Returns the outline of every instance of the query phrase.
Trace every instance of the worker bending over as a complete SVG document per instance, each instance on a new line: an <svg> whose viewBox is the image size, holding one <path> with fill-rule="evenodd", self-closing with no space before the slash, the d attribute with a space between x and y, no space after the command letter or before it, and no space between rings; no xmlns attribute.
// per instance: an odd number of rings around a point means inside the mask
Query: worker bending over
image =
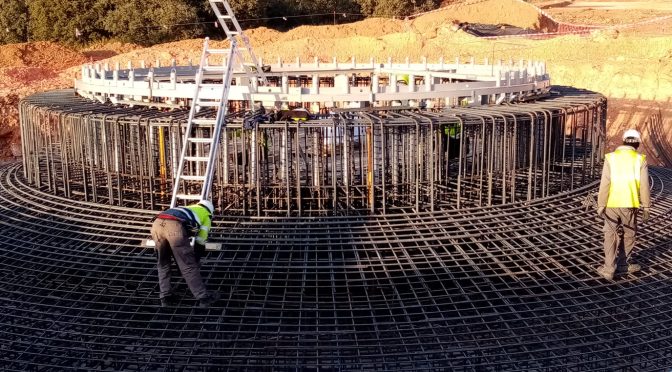
<svg viewBox="0 0 672 372"><path fill-rule="evenodd" d="M650 196L648 172L648 168L645 155L639 154L637 150L641 141L640 133L632 128L623 133L623 145L618 147L614 152L606 154L599 191L597 214L605 219L604 230L604 265L597 269L598 273L606 279L611 280L616 274L637 272L641 269L640 265L631 262L630 258L635 242L637 227L637 212L639 208L643 208L643 221L648 222L650 211Z"/></svg>
<svg viewBox="0 0 672 372"><path fill-rule="evenodd" d="M163 307L174 305L178 301L171 288L171 257L175 259L177 265L194 297L198 300L200 307L208 307L220 297L217 292L208 293L200 273L199 259L205 252L205 246L211 225L211 221L214 210L213 204L207 200L202 200L196 204L185 207L171 208L159 214L154 221L151 231L152 237L156 244L158 274L160 293L160 300ZM195 237L195 242L193 248L190 243L191 237Z"/></svg>

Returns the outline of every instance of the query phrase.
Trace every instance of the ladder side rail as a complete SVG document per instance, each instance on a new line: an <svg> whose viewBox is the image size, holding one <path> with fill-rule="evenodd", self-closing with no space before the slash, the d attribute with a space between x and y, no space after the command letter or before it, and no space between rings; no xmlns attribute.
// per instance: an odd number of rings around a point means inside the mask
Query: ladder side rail
<svg viewBox="0 0 672 372"><path fill-rule="evenodd" d="M239 23L235 17L232 9L228 3L228 1L224 1L223 4L237 33L243 41L245 47L249 52L253 60L256 60L249 40L244 34L242 29ZM262 67L257 64L256 62L255 64L258 68ZM257 61L252 61L255 62Z"/></svg>
<svg viewBox="0 0 672 372"><path fill-rule="evenodd" d="M262 67L258 59L254 53L249 39L242 29L239 23L233 14L233 11L226 0L223 4L227 11L231 16L231 21L240 38L243 42L245 48L248 52L253 64L254 64L257 69L257 73L260 77L265 79L266 75L261 68Z"/></svg>
<svg viewBox="0 0 672 372"><path fill-rule="evenodd" d="M244 33L234 14L233 10L227 0L209 0L210 4L214 11L219 23L221 24L228 38L233 39L238 35L242 41L254 67L255 65L256 71L252 71L262 83L262 85L267 85L267 74L263 72L262 67L258 59L254 53L248 37ZM222 11L218 5L218 2L222 4L226 13L226 19L230 20L235 31L231 29L226 21ZM250 72L248 67L245 66L244 58L241 58L241 64L244 70Z"/></svg>
<svg viewBox="0 0 672 372"><path fill-rule="evenodd" d="M193 121L196 113L196 109L199 96L203 73L203 67L206 63L209 38L205 38L204 45L198 72L196 76L194 97L192 101L190 112L188 117L186 130L183 139L183 144L181 152L179 165L175 175L170 208L176 207L177 197L181 182L181 178L185 163L188 149L190 145L189 138L193 125Z"/></svg>
<svg viewBox="0 0 672 372"><path fill-rule="evenodd" d="M250 106L249 107L250 112L253 114L255 113L254 94L258 93L258 90L251 81L252 78L259 78L258 74L248 71L244 71L246 75L245 75L248 79L248 85L247 83L248 90L247 99ZM243 70L247 70L244 64L244 58L241 54L240 49L236 49L235 55L239 64L243 67ZM244 92L243 95L245 97Z"/></svg>
<svg viewBox="0 0 672 372"><path fill-rule="evenodd" d="M257 77L262 81L262 85L268 85L267 80L267 74L263 71L262 66L259 61L255 54L253 53L251 45L249 39L246 34L240 33L240 37L245 45L253 64L256 68L256 73Z"/></svg>
<svg viewBox="0 0 672 372"><path fill-rule="evenodd" d="M215 164L221 136L222 128L226 126L226 118L228 111L228 98L232 81L234 59L236 56L237 41L232 38L227 63L227 68L223 77L224 86L215 125L212 136L212 140L209 155L209 160L207 164L203 186L201 193L201 199L207 199L212 185L212 181L214 174Z"/></svg>
<svg viewBox="0 0 672 372"><path fill-rule="evenodd" d="M235 37L234 31L230 28L228 23L225 20L225 16L222 12L221 8L215 4L219 3L216 1L210 1L211 6L214 12L218 22L222 27L228 39ZM226 17L233 20L233 14L231 9L227 2L223 2L225 9L227 12ZM235 32L241 32L236 29ZM235 23L234 26L235 29Z"/></svg>

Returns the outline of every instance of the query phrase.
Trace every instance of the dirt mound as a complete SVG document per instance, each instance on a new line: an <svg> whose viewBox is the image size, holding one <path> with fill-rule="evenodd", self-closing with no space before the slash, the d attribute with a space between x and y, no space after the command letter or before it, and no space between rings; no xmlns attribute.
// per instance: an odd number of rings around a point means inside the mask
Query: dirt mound
<svg viewBox="0 0 672 372"><path fill-rule="evenodd" d="M54 70L49 68L35 67L10 67L12 68L1 69L0 75L2 75L7 78L0 81L0 90L5 83L7 88L14 86L18 84L25 85L30 84L37 81L54 78L58 76L58 73Z"/></svg>
<svg viewBox="0 0 672 372"><path fill-rule="evenodd" d="M90 59L90 61L99 61L99 60L111 58L117 55L127 53L142 48L142 46L131 43L125 43L113 41L107 41L105 42L101 42L90 45L81 50L82 54Z"/></svg>
<svg viewBox="0 0 672 372"><path fill-rule="evenodd" d="M72 85L71 76L60 76L62 70L75 66L79 66L89 60L83 54L51 42L36 42L34 43L11 44L0 46L0 97L12 94L22 97L40 91L67 87ZM2 102L5 106L8 101Z"/></svg>
<svg viewBox="0 0 672 372"><path fill-rule="evenodd" d="M652 19L632 24L617 27L620 32L625 34L642 36L646 35L655 36L661 36L672 35L672 16L668 15L666 16Z"/></svg>
<svg viewBox="0 0 672 372"><path fill-rule="evenodd" d="M338 39L354 37L378 37L393 33L403 32L405 22L400 20L375 18L368 19L348 24L339 25L324 27L326 26L301 26L293 29L283 34L275 35L277 43L309 38L322 39Z"/></svg>
<svg viewBox="0 0 672 372"><path fill-rule="evenodd" d="M61 71L67 68L80 65L88 60L85 55L63 46L49 42L37 42L33 43L12 44L0 46L0 160L16 155L20 138L18 114L18 105L20 98L36 92L61 88L72 86L72 80L67 77L60 76Z"/></svg>
<svg viewBox="0 0 672 372"><path fill-rule="evenodd" d="M501 23L543 31L555 31L558 25L535 7L520 0L453 0L443 9L407 19L371 19L337 26L303 26L283 33L263 27L246 31L257 55L270 64L281 58L288 62L300 57L304 62L317 58L325 63L335 57L343 63L355 57L359 63L374 58L380 62L390 58L397 62L408 58L416 62L423 56L435 63L441 57L450 62L456 57L466 62L473 57L480 63L486 58L497 61L545 60L554 84L574 86L599 92L619 101L669 102L672 92L672 18L647 22L625 29L594 31L586 36L564 36L546 40L512 39L489 40L477 38L455 30L454 23L464 22L496 24ZM0 127L0 134L7 133L7 127L16 128L18 99L35 92L72 86L72 80L81 71L80 64L92 61L127 67L129 61L138 68L143 60L146 66L167 65L174 59L178 65L198 64L203 44L203 39L191 39L144 48L125 43L102 43L87 47L81 53L52 43L34 43L0 46ZM614 104L610 109L609 125L620 130L622 126L647 121L653 111L638 116L612 115L612 108L622 107L629 112L635 110L627 105ZM6 135L0 142L0 153L5 154L11 142L18 140L18 134ZM641 21L648 11L629 11L632 20ZM610 12L602 12L596 7L593 11L602 22L607 22ZM210 45L214 48L227 48L228 42L212 40ZM663 110L661 123L669 127L668 111ZM555 16L556 8L546 9ZM554 1L554 3L572 3L565 1ZM576 23L586 23L576 18Z"/></svg>
<svg viewBox="0 0 672 372"><path fill-rule="evenodd" d="M133 67L140 67L142 60L147 67L154 66L158 63L163 66L169 65L174 59L177 65L187 65L190 61L194 64L198 64L203 46L204 39L190 39L158 45L146 48L137 48L129 47L124 53L123 48L118 51L122 52L111 57L95 62L106 63L113 67L118 62L123 69L127 68L129 62L131 62ZM229 42L215 40L210 40L210 48L226 48ZM73 76L80 71L79 66L74 66L64 72L69 76ZM102 45L99 50L107 50ZM87 51L84 53L93 53L96 51Z"/></svg>
<svg viewBox="0 0 672 372"><path fill-rule="evenodd" d="M566 23L582 25L607 25L612 26L635 23L667 15L669 15L669 11L656 10L652 9L643 9L635 11L632 9L606 9L597 5L596 7L556 7L543 10L544 12L557 21Z"/></svg>
<svg viewBox="0 0 672 372"><path fill-rule="evenodd" d="M539 13L538 9L519 0L474 0L451 5L441 10L425 14L413 19L389 19L373 18L348 24L332 26L301 26L284 33L263 27L246 31L257 54L266 61L275 61L279 56L285 60L293 60L298 56L307 61L316 57L323 61L328 61L335 56L340 60L346 60L353 56L360 60L367 60L372 57L379 59L427 56L454 55L454 52L444 53L425 47L429 45L436 46L446 41L458 44L479 42L470 37L453 33L451 29L454 22L489 23L505 23L524 28L529 28L541 31L554 31L557 26ZM137 67L143 59L147 66L156 64L157 58L163 66L175 58L177 64L197 63L203 43L202 38L169 43L143 49L130 49L125 53L115 55L105 61L113 65L119 63L125 67L130 60ZM227 43L219 41L211 41L212 47L226 47ZM72 69L68 75L73 77L77 69Z"/></svg>
<svg viewBox="0 0 672 372"><path fill-rule="evenodd" d="M86 56L69 48L50 42L34 42L32 43L11 44L0 46L0 68L5 67L31 67L50 68L56 70L60 70L87 62Z"/></svg>
<svg viewBox="0 0 672 372"><path fill-rule="evenodd" d="M640 150L647 155L648 164L668 167L672 167L672 148L670 144L672 140L672 100L663 101L610 99L608 117L608 135L610 139L607 143L607 148L611 150L620 145L620 135L627 129L634 128L640 131L644 139Z"/></svg>
<svg viewBox="0 0 672 372"><path fill-rule="evenodd" d="M12 94L5 96L0 96L0 159L6 159L19 154L15 152L18 148L16 144L20 144L20 136L18 128L19 124L18 115L18 107L19 99L18 95Z"/></svg>
<svg viewBox="0 0 672 372"><path fill-rule="evenodd" d="M425 14L415 19L413 23L420 33L430 31L440 25L451 21L460 22L495 24L507 24L523 28L533 29L542 32L553 32L557 30L557 24L539 12L538 8L518 0L484 0L480 1L469 1L448 6L438 11Z"/></svg>

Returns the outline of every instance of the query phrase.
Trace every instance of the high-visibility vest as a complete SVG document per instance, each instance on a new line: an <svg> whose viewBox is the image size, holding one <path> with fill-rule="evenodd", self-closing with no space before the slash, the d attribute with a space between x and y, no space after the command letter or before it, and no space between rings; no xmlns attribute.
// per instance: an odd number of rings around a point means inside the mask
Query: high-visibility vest
<svg viewBox="0 0 672 372"><path fill-rule="evenodd" d="M619 149L606 155L610 170L610 183L609 196L607 202L607 207L612 208L639 208L640 204L639 196L640 180L640 172L641 166L645 160L645 155L639 154L633 149Z"/></svg>
<svg viewBox="0 0 672 372"><path fill-rule="evenodd" d="M199 204L194 204L184 207L179 207L171 208L161 213L177 217L183 224L188 233L193 235L198 243L204 245L208 239L208 235L211 227L211 217L209 212L206 208Z"/></svg>
<svg viewBox="0 0 672 372"><path fill-rule="evenodd" d="M445 126L444 131L445 134L453 138L457 138L460 133L461 129L461 128L460 124L453 124Z"/></svg>
<svg viewBox="0 0 672 372"><path fill-rule="evenodd" d="M211 227L211 217L209 212L206 208L199 204L194 204L186 207L194 213L196 221L199 225L199 230L195 237L196 241L200 244L204 245L208 239L208 235Z"/></svg>

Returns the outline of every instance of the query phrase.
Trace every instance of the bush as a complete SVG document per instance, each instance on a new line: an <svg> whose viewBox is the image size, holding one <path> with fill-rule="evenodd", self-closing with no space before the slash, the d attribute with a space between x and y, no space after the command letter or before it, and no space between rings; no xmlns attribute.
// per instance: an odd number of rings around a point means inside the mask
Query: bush
<svg viewBox="0 0 672 372"><path fill-rule="evenodd" d="M29 0L28 5L29 18L28 27L28 32L32 40L47 40L64 42L70 44L84 43L99 39L107 34L101 28L101 21L105 16L105 1L97 0Z"/></svg>
<svg viewBox="0 0 672 372"><path fill-rule="evenodd" d="M306 24L323 24L351 22L362 18L358 15L361 11L360 6L357 0L313 0L309 1L293 0L275 0L269 6L267 10L268 16L277 18L266 23L270 25L285 29ZM345 17L341 15L345 13L356 14ZM277 19L286 15L288 19Z"/></svg>
<svg viewBox="0 0 672 372"><path fill-rule="evenodd" d="M22 42L28 39L55 41L70 44L86 44L100 40L115 39L126 42L147 45L200 36L204 34L223 36L221 28L215 27L216 21L208 0L0 0L0 44ZM229 0L230 4L243 29L264 26L285 29L304 24L323 24L352 22L361 18L360 13L365 16L400 17L436 8L441 0Z"/></svg>
<svg viewBox="0 0 672 372"><path fill-rule="evenodd" d="M436 9L440 5L441 1L439 0L358 0L362 10L362 12L365 16L388 17L402 17L425 11Z"/></svg>
<svg viewBox="0 0 672 372"><path fill-rule="evenodd" d="M114 37L122 41L146 45L194 37L202 33L202 28L199 24L196 9L182 0L113 0L112 8L102 22L104 29Z"/></svg>
<svg viewBox="0 0 672 372"><path fill-rule="evenodd" d="M24 0L2 0L3 4L0 10L0 44L13 43L18 43L27 41L28 8L27 7Z"/></svg>

